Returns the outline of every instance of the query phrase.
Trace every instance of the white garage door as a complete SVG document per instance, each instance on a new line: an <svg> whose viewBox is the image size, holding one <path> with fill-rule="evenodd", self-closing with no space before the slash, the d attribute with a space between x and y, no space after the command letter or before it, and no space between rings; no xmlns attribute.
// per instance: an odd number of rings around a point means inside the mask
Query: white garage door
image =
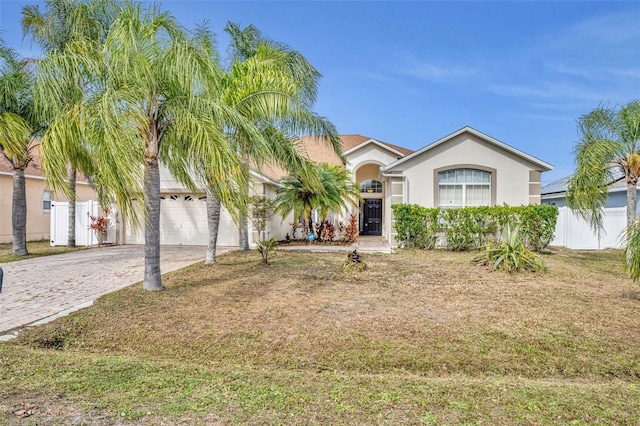
<svg viewBox="0 0 640 426"><path fill-rule="evenodd" d="M206 201L205 196L189 194L162 194L160 224L160 241L162 245L208 245L208 228L206 212ZM221 214L221 218L218 236L217 244L221 246L238 246L238 229L227 210L223 208ZM144 244L144 229L135 230L127 228L126 244Z"/></svg>

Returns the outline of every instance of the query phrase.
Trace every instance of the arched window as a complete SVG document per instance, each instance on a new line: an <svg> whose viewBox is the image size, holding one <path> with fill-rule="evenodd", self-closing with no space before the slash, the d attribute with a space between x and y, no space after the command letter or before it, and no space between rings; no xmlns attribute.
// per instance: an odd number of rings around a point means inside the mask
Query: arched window
<svg viewBox="0 0 640 426"><path fill-rule="evenodd" d="M361 193L382 193L382 185L380 181L374 180L368 179L370 180L365 180L360 183L361 191Z"/></svg>
<svg viewBox="0 0 640 426"><path fill-rule="evenodd" d="M465 168L463 169L455 169L438 172L438 207L491 206L491 172L474 169Z"/></svg>

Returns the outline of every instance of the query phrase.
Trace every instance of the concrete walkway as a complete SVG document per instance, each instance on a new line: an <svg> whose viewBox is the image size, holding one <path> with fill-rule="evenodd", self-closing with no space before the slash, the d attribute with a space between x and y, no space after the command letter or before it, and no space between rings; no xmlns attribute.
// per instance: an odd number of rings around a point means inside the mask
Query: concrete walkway
<svg viewBox="0 0 640 426"><path fill-rule="evenodd" d="M45 322L72 311L91 305L94 299L111 292L142 281L144 272L144 247L140 245L125 245L123 246L101 247L87 250L23 260L15 262L0 264L4 271L4 279L2 291L0 295L0 334L4 334L12 329L30 324ZM161 271L165 273L205 260L206 246L161 246ZM217 255L233 249L229 247L218 247Z"/></svg>

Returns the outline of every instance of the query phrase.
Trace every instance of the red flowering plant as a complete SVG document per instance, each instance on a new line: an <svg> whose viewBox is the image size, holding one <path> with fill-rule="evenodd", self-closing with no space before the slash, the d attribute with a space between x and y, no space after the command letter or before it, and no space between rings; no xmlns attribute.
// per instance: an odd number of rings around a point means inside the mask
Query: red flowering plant
<svg viewBox="0 0 640 426"><path fill-rule="evenodd" d="M108 210L104 211L105 216L94 216L90 215L91 223L88 228L94 231L99 245L103 245L107 237L108 225L110 220L107 216L108 214Z"/></svg>

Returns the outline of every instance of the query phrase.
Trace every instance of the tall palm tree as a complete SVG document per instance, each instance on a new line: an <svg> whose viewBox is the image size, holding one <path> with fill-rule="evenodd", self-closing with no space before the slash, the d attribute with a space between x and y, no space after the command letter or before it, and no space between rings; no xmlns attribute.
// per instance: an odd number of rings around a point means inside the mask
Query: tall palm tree
<svg viewBox="0 0 640 426"><path fill-rule="evenodd" d="M33 81L30 64L26 60L21 60L15 51L7 46L0 39L0 151L4 157L10 164L13 170L12 227L12 253L23 257L28 254L26 243L26 230L27 212L25 176L24 171L32 161L32 155L37 146L37 136L41 129L33 112L32 86Z"/></svg>
<svg viewBox="0 0 640 426"><path fill-rule="evenodd" d="M285 216L293 212L295 218L302 218L308 223L309 229L313 233L313 217L312 212L317 209L321 223L325 220L330 212L340 212L345 211L351 206L358 207L358 202L361 198L359 186L352 181L347 170L342 167L323 163L315 166L316 179L321 183L319 187L312 183L307 182L303 176L289 176L283 182L283 187L278 190L275 200L276 207L275 211Z"/></svg>
<svg viewBox="0 0 640 426"><path fill-rule="evenodd" d="M104 41L109 27L115 17L117 3L113 0L46 0L46 12L41 11L38 5L29 5L22 8L22 23L24 36L29 35L43 50L46 54L53 55L60 54L72 41L85 38L94 42ZM68 133L62 135L53 133L61 128L54 121L59 120L67 120L79 117L68 113L80 105L87 89L87 81L72 68L66 68L67 72L56 75L56 79L65 79L69 84L63 98L52 100L35 99L47 103L45 110L50 115L44 119L53 124L44 134L41 142L44 152L42 162L45 169L50 168L46 153L49 149L51 138L65 138L56 146L63 149L68 165L68 177L66 185L60 186L61 182L52 182L53 189L65 192L69 200L68 221L68 246L75 247L75 229L76 183L77 169L86 173L92 171L91 157L87 155L86 147L78 132Z"/></svg>
<svg viewBox="0 0 640 426"><path fill-rule="evenodd" d="M570 179L567 194L567 205L575 210L597 231L602 230L602 217L610 187L622 176L627 186L627 263L635 279L640 278L640 247L630 243L639 241L633 232L640 232L640 227L636 226L637 187L640 176L640 100L634 100L616 110L601 106L577 120L580 139L574 150L577 164L575 173Z"/></svg>
<svg viewBox="0 0 640 426"><path fill-rule="evenodd" d="M212 43L204 43L200 37L189 38L171 15L154 6L145 7L138 3L126 3L111 27L103 47L96 54L86 42L76 42L74 48L66 51L60 66L77 67L90 71L93 77L91 97L86 100L81 121L83 134L92 154L99 158L98 179L112 191L119 205L129 217L137 213L140 198L144 199L145 237L145 270L143 284L145 290L163 290L160 269L160 190L159 163L163 162L177 178L195 188L206 177L206 184L217 191L223 202L231 201L233 190L222 190L227 179L240 183L243 177L240 158L227 142L223 131L227 123L256 138L261 137L254 127L233 110L219 102L221 72L215 61ZM54 93L65 89L53 81L50 88ZM199 163L193 164L187 159L200 158Z"/></svg>
<svg viewBox="0 0 640 426"><path fill-rule="evenodd" d="M233 130L229 141L247 162L258 168L265 164L275 164L290 172L309 176L310 181L313 175L305 172L310 162L301 155L295 142L303 133L319 136L341 157L341 143L339 135L334 126L328 120L313 113L311 109L316 99L317 86L320 75L300 53L283 44L275 42L265 37L253 25L242 29L237 25L229 22L224 30L231 35L231 66L224 81L223 102L254 123L261 131L264 137L255 140L240 132ZM210 243L208 249L206 263L215 263L215 235L219 221L219 214L209 214L210 223ZM238 211L240 249L248 249L248 223L245 210ZM210 205L217 208L213 200Z"/></svg>

